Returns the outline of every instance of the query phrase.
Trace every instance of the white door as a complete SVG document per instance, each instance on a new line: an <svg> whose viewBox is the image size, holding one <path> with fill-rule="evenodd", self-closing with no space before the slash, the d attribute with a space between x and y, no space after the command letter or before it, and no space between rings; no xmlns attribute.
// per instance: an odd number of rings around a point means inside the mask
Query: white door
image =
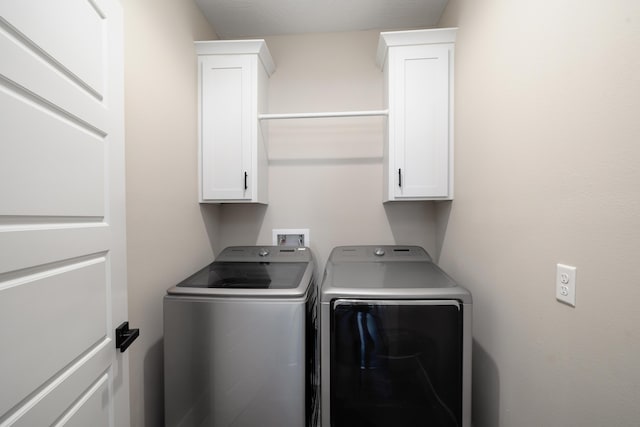
<svg viewBox="0 0 640 427"><path fill-rule="evenodd" d="M128 357L114 348L114 328L126 319L126 268L125 264L122 12L119 0L1 0L0 9L0 426L129 426Z"/></svg>

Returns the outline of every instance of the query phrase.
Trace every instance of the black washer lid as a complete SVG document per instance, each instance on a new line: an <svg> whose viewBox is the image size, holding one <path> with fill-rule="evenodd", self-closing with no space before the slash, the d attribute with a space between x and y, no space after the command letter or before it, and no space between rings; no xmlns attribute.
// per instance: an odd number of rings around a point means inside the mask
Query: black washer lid
<svg viewBox="0 0 640 427"><path fill-rule="evenodd" d="M198 271L167 291L170 295L220 297L238 297L297 298L305 295L311 281L314 269L314 265L309 248L303 247L257 246L227 247L222 251L215 261Z"/></svg>
<svg viewBox="0 0 640 427"><path fill-rule="evenodd" d="M194 288L221 288L244 289L293 289L298 287L308 263L302 262L220 262L216 261L197 272L177 285L177 287Z"/></svg>

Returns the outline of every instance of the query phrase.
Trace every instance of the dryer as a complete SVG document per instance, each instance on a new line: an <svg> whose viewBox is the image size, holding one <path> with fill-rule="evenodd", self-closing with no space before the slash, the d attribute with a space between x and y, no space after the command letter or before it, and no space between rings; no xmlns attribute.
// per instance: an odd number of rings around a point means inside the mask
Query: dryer
<svg viewBox="0 0 640 427"><path fill-rule="evenodd" d="M296 427L315 426L319 409L316 395L319 371L317 361L317 292L313 277L315 265L309 249L304 247L243 246L225 248L214 262L168 290L164 300L164 340L165 416L166 426L199 427L209 426L222 427Z"/></svg>
<svg viewBox="0 0 640 427"><path fill-rule="evenodd" d="M457 284L435 264L423 248L415 246L345 246L334 248L328 260L320 293L321 345L321 402L323 427L406 427L420 426L443 427L470 427L471 391L471 345L472 300L470 292Z"/></svg>

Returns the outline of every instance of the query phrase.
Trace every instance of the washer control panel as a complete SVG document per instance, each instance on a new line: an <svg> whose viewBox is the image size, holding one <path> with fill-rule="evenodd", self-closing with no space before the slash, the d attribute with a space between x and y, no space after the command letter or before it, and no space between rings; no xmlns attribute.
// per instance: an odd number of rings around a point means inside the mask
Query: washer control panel
<svg viewBox="0 0 640 427"><path fill-rule="evenodd" d="M240 262L307 262L311 260L311 251L306 247L269 246L235 246L226 248L216 257L215 261Z"/></svg>

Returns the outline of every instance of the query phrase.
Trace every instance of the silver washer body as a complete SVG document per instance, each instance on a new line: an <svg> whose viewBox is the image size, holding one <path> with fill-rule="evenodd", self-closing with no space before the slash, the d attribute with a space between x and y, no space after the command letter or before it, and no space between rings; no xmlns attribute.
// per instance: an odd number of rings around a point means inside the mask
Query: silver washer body
<svg viewBox="0 0 640 427"><path fill-rule="evenodd" d="M310 382L313 368L310 364L317 339L313 333L317 310L315 285L313 281L314 264L309 248L255 247L231 247L225 249L214 262L181 283L169 289L164 299L164 334L165 412L166 426L265 427L305 427L313 409Z"/></svg>

